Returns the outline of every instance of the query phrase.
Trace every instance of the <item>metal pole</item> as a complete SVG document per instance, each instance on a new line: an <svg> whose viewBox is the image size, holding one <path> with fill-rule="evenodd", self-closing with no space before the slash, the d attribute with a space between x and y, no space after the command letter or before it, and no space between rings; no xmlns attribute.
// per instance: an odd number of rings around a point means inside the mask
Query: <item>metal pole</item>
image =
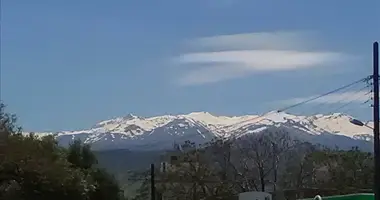
<svg viewBox="0 0 380 200"><path fill-rule="evenodd" d="M154 164L151 164L151 200L155 200L156 195L155 186L155 169Z"/></svg>
<svg viewBox="0 0 380 200"><path fill-rule="evenodd" d="M380 200L380 152L379 131L379 51L378 42L373 43L373 73L374 95L374 104L373 111L374 127L373 131L374 137L374 151L375 165L374 186L374 190L375 200Z"/></svg>

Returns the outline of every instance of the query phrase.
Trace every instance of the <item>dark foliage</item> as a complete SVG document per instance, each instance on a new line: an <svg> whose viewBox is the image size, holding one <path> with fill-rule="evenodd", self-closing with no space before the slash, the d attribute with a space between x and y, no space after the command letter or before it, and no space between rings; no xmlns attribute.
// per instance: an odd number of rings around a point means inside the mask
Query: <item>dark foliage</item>
<svg viewBox="0 0 380 200"><path fill-rule="evenodd" d="M200 199L234 199L239 193L251 191L262 191L272 193L277 200L287 197L296 198L313 197L317 194L343 194L359 192L364 189L371 190L373 186L373 175L374 171L372 154L360 151L357 147L347 151L336 149L331 149L296 140L286 132L273 129L258 134L254 134L230 140L223 140L217 139L200 147L188 141L182 145L182 151L169 151L164 161L168 162L165 171L157 169L156 175L158 182L156 186L159 193L167 199L195 200ZM147 181L140 189L136 199L146 199L149 186ZM176 159L169 160L175 156Z"/></svg>
<svg viewBox="0 0 380 200"><path fill-rule="evenodd" d="M26 135L21 135L21 129L15 125L16 120L15 116L5 112L5 106L1 102L0 110L0 199L25 200L34 199L45 200L49 200L53 199L58 200L116 200L123 199L122 192L118 184L114 178L105 171L94 167L97 161L89 146L81 144L79 141L74 142L67 150L59 146L52 136L48 136L39 138L32 134Z"/></svg>

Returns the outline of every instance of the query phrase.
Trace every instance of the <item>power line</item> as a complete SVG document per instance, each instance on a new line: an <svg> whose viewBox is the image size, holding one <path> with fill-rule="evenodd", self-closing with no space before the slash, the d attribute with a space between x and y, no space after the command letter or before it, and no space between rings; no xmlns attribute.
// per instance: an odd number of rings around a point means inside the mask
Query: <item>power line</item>
<svg viewBox="0 0 380 200"><path fill-rule="evenodd" d="M328 111L329 110L333 110L327 113L332 114L336 112L337 112L343 108L345 108L350 105L356 103L360 105L360 108L361 106L366 104L372 100L372 96L368 95L372 93L372 87L373 83L369 81L372 79L368 79L370 80L366 80L366 86L363 87L355 91L351 90L346 91L352 93L349 98L347 95L343 95L336 100L338 101L332 102L325 101L312 107L314 108L323 105L327 104L326 108L322 107L318 110L324 109ZM359 101L362 97L366 97L364 96L368 96L368 98L362 102L360 103ZM359 106L355 106L355 107L347 109L344 109L345 111L346 112L353 109L358 107ZM317 111L312 114L312 115L316 115L321 111ZM336 106L337 104L341 105L337 107ZM363 94L364 91L368 91L367 92ZM366 90L367 89L368 89L370 90Z"/></svg>
<svg viewBox="0 0 380 200"><path fill-rule="evenodd" d="M359 94L357 97L352 99L351 101L347 102L346 103L342 105L330 112L330 113L334 113L338 111L343 108L344 108L353 103L358 101L358 100L364 96L368 96L366 95L373 93L370 91L364 94L359 93L361 92L361 90L356 93ZM363 104L367 103L369 99L367 99L367 100L361 103L362 104Z"/></svg>
<svg viewBox="0 0 380 200"><path fill-rule="evenodd" d="M362 97L367 95L371 93L371 91L366 92L368 93L363 94L362 92L367 91L366 89L367 89L371 86L367 85L363 87L362 87L359 89L354 91L352 90L346 91L349 92L353 95L351 95L348 97L347 95L343 95L333 100L336 100L332 102L330 102L327 100L318 105L313 107L314 108L320 105L327 105L324 107L320 107L319 111L315 111L312 115L314 115L319 114L321 110L327 110L325 111L333 110L335 110L328 113L330 113L335 112L340 109L347 106L352 103L356 102L357 101ZM336 108L337 106L335 105L339 104L338 108ZM359 95L359 97L355 98L355 97Z"/></svg>
<svg viewBox="0 0 380 200"><path fill-rule="evenodd" d="M315 104L309 107L308 106L308 110L314 110L316 111L311 114L312 116L319 114L321 111L322 110L326 110L335 109L332 107L335 107L337 103L338 104L346 103L347 101L347 96L343 95L336 97L335 99L334 97L335 102L323 101L312 103ZM358 88L359 92L365 89L370 87L370 84L365 84L367 85L359 89ZM351 92L355 93L355 90L352 90L350 87L345 89L348 89L344 91L345 92ZM308 111L304 111L299 115L310 115L310 114L306 114L307 112ZM330 96L328 95L327 96L323 96L327 98ZM343 92L343 91L341 89L341 92ZM331 93L330 95L332 95Z"/></svg>
<svg viewBox="0 0 380 200"><path fill-rule="evenodd" d="M370 79L371 79L372 76L368 76L366 77L351 83L343 86L341 87L331 91L320 95L300 102L286 107L282 109L278 110L278 112L282 112L286 110L288 110L292 108L297 107L301 105L305 104L312 101L337 92L344 89L356 84L361 83L359 82L364 82Z"/></svg>
<svg viewBox="0 0 380 200"><path fill-rule="evenodd" d="M277 113L297 107L315 100L323 97L337 92L350 87L361 82L366 82L372 78L372 76L367 76L351 83L347 84L343 86L333 90L325 93L321 95L316 96L292 105L288 106L284 108L280 109L277 110ZM256 117L245 120L232 125L221 127L217 129L213 130L216 131L219 129L223 129L227 127L233 126L247 122L256 120L266 116L270 114L273 114L273 112L270 112L263 114ZM257 123L261 121L265 119L262 119L256 122Z"/></svg>

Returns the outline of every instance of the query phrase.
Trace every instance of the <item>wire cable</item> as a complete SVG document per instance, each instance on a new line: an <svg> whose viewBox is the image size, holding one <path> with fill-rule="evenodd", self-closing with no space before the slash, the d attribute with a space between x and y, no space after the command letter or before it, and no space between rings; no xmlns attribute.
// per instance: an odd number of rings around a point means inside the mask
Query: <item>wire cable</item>
<svg viewBox="0 0 380 200"><path fill-rule="evenodd" d="M342 95L335 98L334 96L334 98L335 102L330 102L326 100L324 102L323 100L319 102L313 102L314 105L308 106L308 110L313 112L312 113L311 116L313 116L321 113L321 110L331 110L329 109L336 106L336 104L340 104L345 103L347 98L345 95ZM345 88L350 90L348 90L342 91L341 89L340 93L350 92L357 91L350 88ZM302 111L299 115L310 115L310 113L306 111ZM369 87L368 83L367 85L357 90L359 90L360 91L366 88L370 88ZM328 99L332 94L328 95L323 97L322 98L326 97Z"/></svg>
<svg viewBox="0 0 380 200"><path fill-rule="evenodd" d="M356 98L351 99L351 101L349 101L338 107L330 112L329 114L332 114L342 109L343 108L344 108L353 103L358 101L359 99L363 97L368 96L368 94L371 94L371 91L368 92L364 94L360 94L360 92L362 91L358 91L357 94L359 94ZM364 104L368 102L368 99L363 102L360 104Z"/></svg>
<svg viewBox="0 0 380 200"><path fill-rule="evenodd" d="M354 85L360 83L360 82L364 82L372 78L372 76L368 76L366 77L351 83L343 86L334 90L331 91L306 100L300 102L286 107L279 110L278 111L278 112L282 112L286 110L288 110L292 108L297 107L301 105L305 104L314 100L321 98L330 94L335 93L339 91Z"/></svg>
<svg viewBox="0 0 380 200"><path fill-rule="evenodd" d="M371 76L367 76L351 83L347 84L343 86L333 90L325 93L321 95L316 96L292 105L286 107L278 110L275 112L279 113L302 105L315 100L323 97L337 92L350 87L359 83L368 81L369 80L373 77ZM245 120L232 125L221 127L213 131L217 131L218 129L222 129L224 128L233 126L247 122L254 121L254 120L262 118L270 114L273 114L273 112L270 112L263 114L256 117ZM262 119L256 122L256 123L260 122L265 119Z"/></svg>
<svg viewBox="0 0 380 200"><path fill-rule="evenodd" d="M370 95L372 92L373 83L368 80L367 80L366 84L367 85L355 91L350 90L346 92L351 92L352 94L351 96L343 95L337 101L333 102L324 102L320 105L325 104L327 104L327 109L325 108L320 108L327 110L332 110L326 114L330 115L337 112L342 112L347 113L349 109L350 110L360 107L363 108L363 104L364 105L368 103L373 99ZM356 105L351 108L348 109L342 109L345 108L352 104L359 104L359 106ZM360 98L367 96L367 99L360 103ZM319 111L312 113L312 116L319 114ZM340 104L340 106L336 107L336 104Z"/></svg>
<svg viewBox="0 0 380 200"><path fill-rule="evenodd" d="M328 99L329 96L326 96L326 101L324 101L320 104L325 106L316 111L312 114L311 113L312 117L314 115L320 114L321 109L322 110L326 110L327 111L336 109L337 104L342 105L340 104L348 105L353 102L358 100L362 97L355 98L359 93L359 95L363 95L362 92L365 92L371 86L367 85L363 87L360 88L360 89L353 91L354 90L345 91L353 94L348 97L347 95L342 95L336 98L332 99L334 101L329 102ZM372 92L368 91L369 92L364 95L367 95Z"/></svg>

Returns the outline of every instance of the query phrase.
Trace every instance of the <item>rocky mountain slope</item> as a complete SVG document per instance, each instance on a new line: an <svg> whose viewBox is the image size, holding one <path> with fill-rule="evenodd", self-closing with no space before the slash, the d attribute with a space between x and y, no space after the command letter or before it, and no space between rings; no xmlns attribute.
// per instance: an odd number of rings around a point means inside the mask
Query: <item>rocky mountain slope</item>
<svg viewBox="0 0 380 200"><path fill-rule="evenodd" d="M338 113L330 115L298 116L280 112L273 111L268 113L263 116L251 115L228 117L230 116L216 116L206 112L195 112L184 115L168 115L145 118L131 115L99 122L94 126L86 130L74 131L66 131L54 133L36 133L39 135L55 135L60 144L67 145L75 139L79 139L91 145L96 150L124 149L137 150L155 150L171 148L174 142L180 143L186 140L190 140L197 143L203 143L208 141L215 137L239 137L246 134L253 134L271 128L278 128L286 130L295 136L312 142L332 146L336 145L342 148L348 148L355 146L370 150L373 139L371 135L372 130L364 126L360 127L350 123L350 116ZM372 126L371 121L367 125Z"/></svg>

